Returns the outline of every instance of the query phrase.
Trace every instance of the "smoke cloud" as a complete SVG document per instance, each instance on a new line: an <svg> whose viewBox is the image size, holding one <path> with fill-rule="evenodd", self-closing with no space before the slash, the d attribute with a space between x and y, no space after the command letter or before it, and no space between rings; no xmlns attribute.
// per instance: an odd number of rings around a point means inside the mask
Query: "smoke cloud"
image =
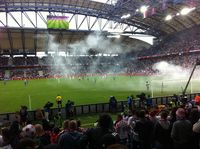
<svg viewBox="0 0 200 149"><path fill-rule="evenodd" d="M171 63L165 61L161 61L161 62L156 63L153 65L153 69L158 72L156 73L164 78L162 79L166 79L170 80L168 79L172 80L183 79L183 80L188 78L189 76L189 70L186 69L178 65L175 65Z"/></svg>
<svg viewBox="0 0 200 149"><path fill-rule="evenodd" d="M103 54L116 54L125 53L126 51L130 51L131 47L129 47L121 43L120 39L110 39L99 33L96 33L96 32L89 35L84 39L71 44L66 45L66 42L64 45L56 42L54 36L50 35L48 37L49 41L48 42L48 51L54 53L53 58L55 65L55 66L52 65L54 71L59 71L61 75L66 74L64 75L73 74L79 74L84 73L83 67L85 67L86 66L82 66L81 57L79 56L83 56L82 60L86 63L85 60L87 60L88 61L87 72L85 70L85 73L93 74L99 72L97 73L101 73L101 71L98 67L104 67L102 63L104 60L108 59L112 59L112 64L108 65L106 65L103 74L119 72L124 72L124 69L120 66L124 63L120 61L115 59L115 57L104 57ZM59 55L60 51L64 51L63 52L67 51L69 55L65 58L65 57Z"/></svg>
<svg viewBox="0 0 200 149"><path fill-rule="evenodd" d="M98 50L98 52L103 53L119 53L123 52L123 45L121 44L117 44L112 42L111 39L108 39L99 33L93 33L88 36L84 40L80 41L74 43L69 45L70 48L72 52L72 54L88 54L89 50L92 49Z"/></svg>
<svg viewBox="0 0 200 149"><path fill-rule="evenodd" d="M61 44L56 41L56 37L48 34L48 46L47 46L49 53L51 52L55 53L52 56L55 65L52 65L52 74L56 74L64 76L74 75L81 74L94 74L99 73L104 75L109 74L121 73L125 73L126 71L124 64L130 62L129 60L133 61L137 59L133 57L129 59L125 56L126 52L134 51L138 51L143 49L143 44L138 43L138 44L133 43L129 45L126 45L122 43L123 38L117 39L110 39L99 33L92 33L82 40L71 44ZM140 84L134 84L129 81L124 81L123 84L125 85L115 83L116 84L112 84L105 86L111 90L133 90L131 89L139 90L145 88L145 84L142 79ZM103 56L103 54L122 54L119 59L116 55L112 57ZM67 50L68 56L66 57L59 55L60 51L66 52ZM73 84L68 84L77 88L85 87L84 86ZM82 61L85 63L89 63L84 67ZM84 62L87 58L88 62ZM94 56L88 56L92 54ZM77 55L79 56L72 56Z"/></svg>
<svg viewBox="0 0 200 149"><path fill-rule="evenodd" d="M152 89L154 92L157 91L164 92L177 93L178 90L181 94L182 93L185 87L189 77L191 70L189 69L184 68L178 65L176 65L172 63L164 61L160 61L162 62L155 63L153 66L153 70L155 70L156 71L158 76L157 77L153 77L151 81Z"/></svg>

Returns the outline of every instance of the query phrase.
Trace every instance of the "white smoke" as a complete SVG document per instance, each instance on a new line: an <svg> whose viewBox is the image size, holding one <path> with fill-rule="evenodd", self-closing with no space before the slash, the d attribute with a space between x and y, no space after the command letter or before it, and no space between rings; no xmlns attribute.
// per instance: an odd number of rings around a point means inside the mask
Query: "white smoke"
<svg viewBox="0 0 200 149"><path fill-rule="evenodd" d="M165 61L161 61L161 62L156 63L153 65L153 69L159 73L157 74L161 76L165 79L172 80L187 79L189 75L189 70L186 69L178 65L175 65L171 63Z"/></svg>
<svg viewBox="0 0 200 149"><path fill-rule="evenodd" d="M38 40L42 38L48 43L47 47L48 53L52 55L54 65L52 65L52 73L55 73L54 72L63 76L68 75L72 75L86 73L90 74L101 73L107 74L122 73L126 72L126 69L123 67L126 59L126 57L118 59L114 57L105 57L104 54L123 54L127 52L133 51L138 51L138 49L142 49L142 44L139 43L137 44L134 43L129 45L125 44L121 41L124 41L123 37L119 39L112 39L108 38L104 35L99 32L95 32L90 34L82 40L69 44L67 42L63 42L61 43L57 42L57 37L49 34L41 36L39 35L37 36ZM84 71L85 66L81 65L84 63L87 63L87 71ZM61 52L66 53L67 57L59 55ZM113 61L108 65L107 59ZM86 56L85 60L84 57L82 59L77 56ZM85 61L87 58L87 56L89 60L88 63ZM102 68L103 72L98 68ZM100 64L103 62L105 64ZM84 62L81 61L83 60Z"/></svg>
<svg viewBox="0 0 200 149"><path fill-rule="evenodd" d="M110 39L108 39L104 36L99 33L96 33L96 32L87 36L86 39L81 40L69 45L70 49L72 50L72 54L87 54L90 49L95 49L99 51L97 52L104 53L121 53L123 50L122 44L113 43Z"/></svg>
<svg viewBox="0 0 200 149"><path fill-rule="evenodd" d="M100 71L98 67L102 61L101 60L102 56L95 56L95 55L99 53L101 55L106 54L110 54L114 53L115 54L124 52L124 45L119 42L114 42L99 33L93 33L89 35L84 39L68 45L66 43L62 44L59 43L55 41L56 37L52 35L48 35L48 46L47 46L49 53L52 53L53 59L55 65L52 65L52 70L56 72L58 72L63 75L72 74L80 74L84 67L80 61L78 56L84 55L87 56L91 55L90 52L91 49L94 50L95 57L93 57L87 58L91 60L92 64L91 64L88 69L87 67L88 73L95 73ZM71 56L69 56L65 57L60 55L61 50L64 54L67 50ZM110 67L110 70L106 70L109 72L113 72L112 68L113 69L115 69L114 65L113 67ZM73 67L74 69L71 68Z"/></svg>

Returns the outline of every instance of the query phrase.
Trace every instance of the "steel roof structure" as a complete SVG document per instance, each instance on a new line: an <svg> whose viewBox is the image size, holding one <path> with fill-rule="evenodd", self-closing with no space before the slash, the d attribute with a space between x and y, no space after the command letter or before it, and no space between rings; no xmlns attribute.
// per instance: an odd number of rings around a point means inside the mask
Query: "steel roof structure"
<svg viewBox="0 0 200 149"><path fill-rule="evenodd" d="M145 34L152 35L156 37L163 37L200 24L200 0L108 0L103 3L90 0L0 0L0 26L1 31L0 42L0 49L12 54L14 50L20 49L25 53L35 53L44 49L46 44L45 39L39 44L40 39L35 37L39 34L45 35L52 34L56 35L60 43L65 42L70 43L81 39L97 29L107 35L106 29L111 28L115 29L119 28L122 29L124 33L131 34ZM69 21L72 27L70 30L50 30L45 27L47 22L46 15L58 15L69 16ZM181 10L181 9L187 6L189 7L194 6L196 9L186 16L181 16L177 15ZM148 11L144 15L137 10L143 5L148 5ZM164 19L169 14L174 16L172 20L168 21ZM129 42L133 40L127 36L122 39L122 41ZM126 14L130 14L130 17L126 19L121 18ZM39 25L43 22L43 26ZM24 22L29 22L28 25Z"/></svg>

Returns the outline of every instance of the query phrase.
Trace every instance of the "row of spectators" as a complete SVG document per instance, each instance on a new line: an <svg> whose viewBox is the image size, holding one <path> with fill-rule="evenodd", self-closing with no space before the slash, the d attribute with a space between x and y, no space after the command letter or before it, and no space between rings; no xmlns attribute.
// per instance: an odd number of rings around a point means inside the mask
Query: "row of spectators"
<svg viewBox="0 0 200 149"><path fill-rule="evenodd" d="M0 66L22 66L26 65L30 66L34 65L38 65L38 57L13 57L15 58L6 57L2 56L1 58L0 56Z"/></svg>
<svg viewBox="0 0 200 149"><path fill-rule="evenodd" d="M11 58L7 57L0 57L0 66L28 66L39 65L43 66L54 65L71 65L72 62L78 65L90 65L94 63L96 61L100 64L114 64L118 61L119 57L102 56L100 57L92 56L76 57L72 57L56 56L54 57L50 56L46 56L41 58L35 57L15 57Z"/></svg>
<svg viewBox="0 0 200 149"><path fill-rule="evenodd" d="M0 145L2 148L11 149L48 149L52 148L57 149L111 149L112 145L116 146L112 149L173 149L200 149L200 112L197 107L187 106L183 106L179 107L176 107L172 109L160 109L156 108L148 109L133 109L130 114L120 113L114 121L109 114L101 114L96 122L94 122L94 126L89 128L82 128L80 121L73 119L68 119L64 121L62 129L53 124L51 124L45 119L42 111L37 109L36 113L37 123L35 124L31 122L21 123L22 118L20 112L16 112L16 120L8 126L1 128Z"/></svg>

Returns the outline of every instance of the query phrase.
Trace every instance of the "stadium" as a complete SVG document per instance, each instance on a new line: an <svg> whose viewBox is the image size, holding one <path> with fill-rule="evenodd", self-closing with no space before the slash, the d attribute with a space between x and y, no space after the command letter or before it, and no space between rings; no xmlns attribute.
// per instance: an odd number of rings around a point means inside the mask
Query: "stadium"
<svg viewBox="0 0 200 149"><path fill-rule="evenodd" d="M175 116L180 110L181 116L189 118L190 111L200 110L200 97L196 94L200 93L199 85L200 81L199 75L200 35L200 0L59 0L0 0L0 112L3 126L5 119L12 127L12 121L20 117L19 124L24 128L28 122L27 117L29 113L30 121L44 120L49 121L49 115L56 115L68 118L75 115L84 114L110 112L116 116L119 112L128 111L131 118L131 111L139 108L141 116L144 109L149 112L149 119L159 106L168 108L168 114L176 107ZM173 147L161 142L157 137L156 143L142 142L124 136L118 129L122 126L114 121L115 132L119 133L119 143L131 149L165 149ZM166 136L172 143L176 149L188 147L196 149L198 145L191 141L186 141L180 144L175 141L173 136ZM13 148L21 148L13 145L12 136L7 143L0 143L0 147L8 145ZM62 148L68 147L58 141L63 141L61 136L56 143ZM97 144L89 143L88 148L99 148ZM191 127L197 122L200 116L191 122ZM80 140L80 147L72 145L71 149L83 147ZM127 125L131 134L135 128ZM118 116L117 121L126 121L122 117ZM69 123L74 128L75 123L72 119ZM40 125L34 125L34 129L41 129ZM160 116L162 111L157 112L154 116ZM42 149L47 144L38 144ZM25 111L25 116L21 115L21 111ZM200 133L198 130L195 134L199 137ZM148 124L148 130L153 129ZM176 121L170 122L172 126ZM192 107L189 111L187 106ZM116 103L112 104L114 98Z"/></svg>

